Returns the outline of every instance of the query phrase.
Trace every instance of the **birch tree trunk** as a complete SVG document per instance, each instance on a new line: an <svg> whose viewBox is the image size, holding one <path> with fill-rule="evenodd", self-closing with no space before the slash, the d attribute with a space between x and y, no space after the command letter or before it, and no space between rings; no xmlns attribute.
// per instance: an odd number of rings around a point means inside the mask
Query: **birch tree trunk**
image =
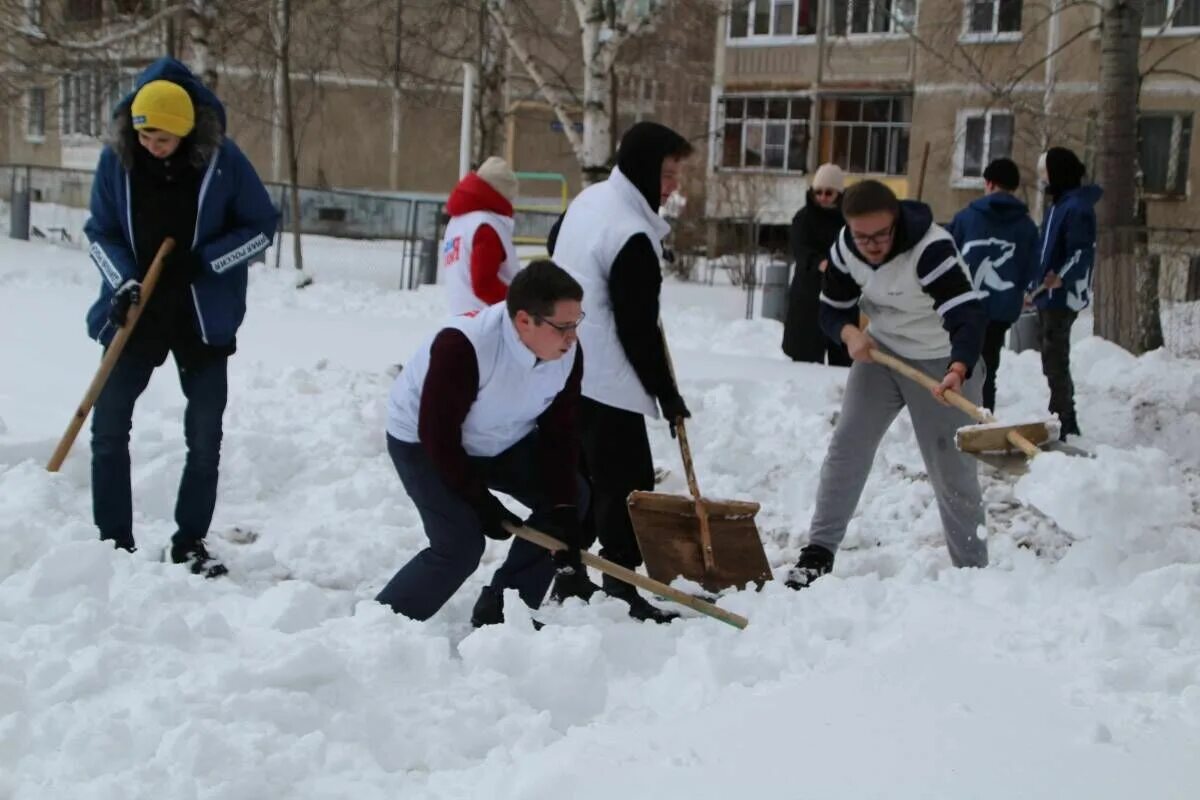
<svg viewBox="0 0 1200 800"><path fill-rule="evenodd" d="M1096 177L1104 193L1097 209L1098 233L1097 261L1094 275L1095 333L1134 353L1142 353L1139 318L1139 273L1147 268L1145 247L1137 232L1137 121L1139 78L1139 51L1144 0L1103 0L1101 42L1099 142Z"/></svg>

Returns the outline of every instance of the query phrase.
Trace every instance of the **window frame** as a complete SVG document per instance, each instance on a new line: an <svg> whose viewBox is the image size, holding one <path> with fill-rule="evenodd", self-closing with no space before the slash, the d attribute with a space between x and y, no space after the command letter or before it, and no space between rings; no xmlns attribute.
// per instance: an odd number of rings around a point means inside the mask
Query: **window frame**
<svg viewBox="0 0 1200 800"><path fill-rule="evenodd" d="M1000 157L1013 158L1012 152L1016 134L1016 115L1013 110L1003 107L969 108L959 110L956 115L955 128L955 147L951 183L954 188L977 189L983 188L985 183L982 172L991 161ZM980 176L968 176L964 175L967 141L967 124L970 119L980 118L984 118L983 143L984 147ZM1012 121L1012 131L1010 135L1010 152L1006 155L993 155L991 151L992 119L997 116L1009 117Z"/></svg>
<svg viewBox="0 0 1200 800"><path fill-rule="evenodd" d="M989 0L993 10L991 29L987 31L972 31L970 27L972 6L977 4L980 0L963 0L962 25L959 36L959 43L975 44L1012 43L1019 42L1023 39L1024 11L1024 0L1018 0L1021 4L1021 26L1015 31L999 31L1001 0Z"/></svg>
<svg viewBox="0 0 1200 800"><path fill-rule="evenodd" d="M836 27L837 20L833 13L835 9L833 0L826 0L828 13L826 33L829 37L861 40L880 40L905 38L909 36L909 29L916 31L919 14L919 0L844 0L846 12L844 32L838 33ZM876 3L891 2L892 8L887 17L889 23L887 31L852 31L855 5L861 2L868 3L867 19L869 29L877 18ZM901 19L895 12L896 6L903 2L911 3L911 14L907 17L908 29L898 26Z"/></svg>
<svg viewBox="0 0 1200 800"><path fill-rule="evenodd" d="M1143 198L1155 200L1185 201L1191 196L1189 174L1192 164L1191 153L1192 143L1195 133L1195 112L1186 110L1148 110L1139 112L1137 121L1138 125L1137 136L1138 170L1140 188ZM1181 141L1179 147L1169 151L1169 160L1173 166L1177 181L1182 180L1182 191L1165 190L1161 191L1147 189L1144 183L1144 172L1141 162L1141 146L1142 142L1141 121L1148 118L1169 119L1173 121L1171 138L1182 134L1184 120L1188 117L1188 139L1186 143ZM1180 156L1185 156L1186 160L1180 176ZM1172 166L1168 166L1168 183L1169 185Z"/></svg>
<svg viewBox="0 0 1200 800"><path fill-rule="evenodd" d="M715 123L715 134L720 141L712 147L714 172L740 174L766 174L786 176L808 175L811 171L809 167L809 146L812 140L811 115L815 99L807 93L776 93L730 92L716 98L714 103ZM741 122L741 135L739 145L739 164L735 166L725 164L726 126ZM804 133L803 165L795 170L789 166L792 138L797 127ZM751 130L759 131L759 164L747 164L747 132ZM769 113L769 104L772 100L788 102L788 115L783 118L772 118ZM769 144L768 128L782 125L784 130L782 144ZM783 167L767 166L768 149L782 153ZM752 101L763 101L763 114L751 117L747 114L746 105ZM730 100L743 102L743 110L740 116L730 117L727 110ZM793 115L793 104L798 101L808 105L803 116Z"/></svg>
<svg viewBox="0 0 1200 800"><path fill-rule="evenodd" d="M800 20L800 11L803 0L745 0L746 36L733 36L733 18L738 12L737 7L739 0L734 0L730 7L725 30L725 44L729 47L750 47L768 45L811 43L816 41L816 29L817 3L821 0L809 0L812 17L810 24L813 29L811 33L797 33ZM789 4L793 8L791 32L780 33L774 30L776 18L776 7ZM764 3L768 9L768 34L753 33L753 24L756 14L757 6Z"/></svg>
<svg viewBox="0 0 1200 800"><path fill-rule="evenodd" d="M27 87L24 93L23 104L24 140L29 143L39 144L45 142L46 138L47 106L47 91L44 86ZM38 110L38 131L33 133L34 110L35 106L33 99L35 93L40 96L40 106Z"/></svg>
<svg viewBox="0 0 1200 800"><path fill-rule="evenodd" d="M820 119L818 123L818 147L820 160L827 160L839 165L846 174L870 176L903 177L908 175L911 142L914 95L899 93L878 93L874 94L843 94L825 95L821 97L821 102L854 102L859 104L859 120ZM894 171L858 171L853 169L854 129L866 129L866 150L864 157L869 165L872 148L872 131L878 129L886 130L884 160L890 162L900 162L900 133L907 133L902 167L897 163ZM886 100L891 103L888 121L863 120L865 103ZM833 151L836 147L837 130L847 129L848 147L845 165L833 156ZM894 112L904 100L908 103L908 120L896 121ZM826 135L830 137L829 158L824 155Z"/></svg>
<svg viewBox="0 0 1200 800"><path fill-rule="evenodd" d="M1176 14L1176 10L1180 3L1193 2L1200 3L1200 0L1164 0L1166 7L1164 17L1164 22L1158 25L1147 26L1143 23L1142 34L1143 38L1190 37L1200 35L1200 24L1183 26L1177 26L1169 23Z"/></svg>

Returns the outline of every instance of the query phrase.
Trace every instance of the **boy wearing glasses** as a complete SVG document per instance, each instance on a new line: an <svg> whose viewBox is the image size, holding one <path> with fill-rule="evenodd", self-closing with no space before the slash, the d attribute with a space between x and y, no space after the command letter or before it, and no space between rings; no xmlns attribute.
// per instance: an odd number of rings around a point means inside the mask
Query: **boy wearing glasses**
<svg viewBox="0 0 1200 800"><path fill-rule="evenodd" d="M503 622L502 591L516 588L525 604L537 608L555 576L577 596L587 596L594 590L579 559L579 521L586 499L577 471L576 425L584 360L575 331L582 318L583 289L570 275L550 261L541 260L514 275L505 302L453 319L409 360L391 388L388 405L387 446L394 465L425 526L430 545L410 560L375 598L411 619L426 620L438 611L477 568L487 539L509 539L505 524L523 524L490 490L504 492L534 510L535 526L559 536L569 548L554 555L526 541L518 539L473 608L473 626Z"/></svg>
<svg viewBox="0 0 1200 800"><path fill-rule="evenodd" d="M854 362L850 370L840 417L822 468L809 542L786 580L789 588L802 589L830 570L864 487L880 441L902 408L907 408L937 502L952 563L959 567L986 567L987 543L980 535L985 520L975 462L955 447L955 432L963 423L962 414L941 401L944 390L957 390L978 405L985 371L979 361L987 318L950 234L934 223L928 205L912 201L900 202L886 185L869 179L846 190L842 209L848 223L832 246L820 296L822 329L845 343ZM897 355L941 382L932 395L918 384L870 360L874 348ZM857 328L860 308L871 320L866 331Z"/></svg>

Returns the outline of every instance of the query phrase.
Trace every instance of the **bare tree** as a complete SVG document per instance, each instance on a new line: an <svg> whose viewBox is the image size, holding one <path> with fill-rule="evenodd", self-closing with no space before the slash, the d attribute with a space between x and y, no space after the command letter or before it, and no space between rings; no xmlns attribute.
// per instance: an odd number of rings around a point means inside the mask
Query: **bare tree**
<svg viewBox="0 0 1200 800"><path fill-rule="evenodd" d="M516 58L556 117L581 168L585 184L602 179L608 172L607 163L612 151L611 82L612 69L622 44L635 35L654 26L667 2L660 0L570 0L579 24L582 95L579 99L583 128L581 136L574 128L572 94L569 88L554 83L545 66L538 61L532 49L533 41L521 35L516 15L530 11L520 3L486 0L488 9Z"/></svg>

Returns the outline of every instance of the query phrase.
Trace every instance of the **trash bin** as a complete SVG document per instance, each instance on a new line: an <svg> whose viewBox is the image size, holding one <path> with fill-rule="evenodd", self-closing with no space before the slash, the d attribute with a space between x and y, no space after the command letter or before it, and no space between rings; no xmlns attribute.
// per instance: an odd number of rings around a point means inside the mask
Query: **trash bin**
<svg viewBox="0 0 1200 800"><path fill-rule="evenodd" d="M422 285L432 285L437 283L438 259L438 249L436 240L428 238L419 239L418 260Z"/></svg>
<svg viewBox="0 0 1200 800"><path fill-rule="evenodd" d="M22 188L18 188L13 192L10 210L10 238L29 241L30 235L31 194L27 185Z"/></svg>
<svg viewBox="0 0 1200 800"><path fill-rule="evenodd" d="M783 322L786 316L788 301L788 288L790 265L785 262L772 262L766 266L764 271L763 290L761 304L761 317L768 319L772 319Z"/></svg>
<svg viewBox="0 0 1200 800"><path fill-rule="evenodd" d="M1036 311L1025 311L1011 327L1008 336L1008 348L1018 353L1027 350L1040 351L1040 321Z"/></svg>

